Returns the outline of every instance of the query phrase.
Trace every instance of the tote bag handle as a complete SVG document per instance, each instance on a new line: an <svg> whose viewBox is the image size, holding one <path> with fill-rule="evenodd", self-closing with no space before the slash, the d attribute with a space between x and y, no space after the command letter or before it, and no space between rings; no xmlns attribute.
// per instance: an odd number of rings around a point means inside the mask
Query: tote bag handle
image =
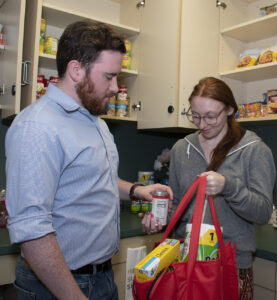
<svg viewBox="0 0 277 300"><path fill-rule="evenodd" d="M192 228L190 242L189 253L187 265L188 291L188 296L192 293L191 289L193 285L188 282L193 279L192 273L196 262L200 231L203 211L205 199L206 181L206 177L204 176L196 179L187 191L177 208L170 222L167 227L162 239L161 242L165 240L174 227L177 222L190 201L195 192L198 186L196 201L193 215ZM219 245L219 251L220 257L222 262L226 261L226 256L224 250L224 243L222 234L216 214L215 208L212 196L208 196L209 203L211 211L212 217L216 232ZM166 273L168 266L162 273L158 279L153 286L148 296L153 295L159 284Z"/></svg>
<svg viewBox="0 0 277 300"><path fill-rule="evenodd" d="M201 177L199 177L193 182L185 194L175 211L167 227L161 240L162 243L168 236L174 227L181 216L185 209L189 203L197 188L201 179Z"/></svg>
<svg viewBox="0 0 277 300"><path fill-rule="evenodd" d="M197 256L197 252L198 248L200 231L203 211L204 203L205 199L206 181L206 177L200 177L200 179L198 187L198 191L193 215L192 228L190 242L188 261L188 279L190 279L193 271ZM219 252L221 263L226 262L227 258L224 249L225 249L224 244L222 233L220 227L216 213L213 198L212 196L208 196L209 203L211 211L213 222L215 229L219 245Z"/></svg>

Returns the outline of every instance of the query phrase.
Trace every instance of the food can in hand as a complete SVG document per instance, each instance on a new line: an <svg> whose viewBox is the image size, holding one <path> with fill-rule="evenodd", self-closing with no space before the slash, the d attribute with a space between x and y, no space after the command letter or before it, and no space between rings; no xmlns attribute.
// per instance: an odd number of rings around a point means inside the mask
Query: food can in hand
<svg viewBox="0 0 277 300"><path fill-rule="evenodd" d="M169 199L169 195L167 192L161 191L156 191L152 193L152 212L155 218L156 226L157 224L157 219L159 219L162 225L166 225L167 224L168 206Z"/></svg>

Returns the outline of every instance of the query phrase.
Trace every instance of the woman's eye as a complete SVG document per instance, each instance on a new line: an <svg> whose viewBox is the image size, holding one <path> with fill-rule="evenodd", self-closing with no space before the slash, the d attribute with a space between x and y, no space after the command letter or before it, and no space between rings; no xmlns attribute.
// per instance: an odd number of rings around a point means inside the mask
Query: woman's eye
<svg viewBox="0 0 277 300"><path fill-rule="evenodd" d="M213 116L206 116L206 119L211 120L215 119L217 117Z"/></svg>

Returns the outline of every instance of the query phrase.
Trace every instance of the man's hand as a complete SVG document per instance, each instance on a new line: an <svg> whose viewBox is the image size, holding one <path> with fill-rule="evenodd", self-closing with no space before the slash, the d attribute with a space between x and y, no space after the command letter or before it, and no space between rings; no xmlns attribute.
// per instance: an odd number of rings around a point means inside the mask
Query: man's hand
<svg viewBox="0 0 277 300"><path fill-rule="evenodd" d="M155 185L139 186L135 189L135 194L137 198L144 200L152 201L152 193L156 191L163 191L168 193L169 195L168 212L170 212L172 208L173 202L173 193L170 187L169 187L165 185L157 184L153 184ZM155 233L161 231L163 227L163 226L158 218L156 222L155 219L154 214L150 212L144 213L146 214L141 213L137 214L142 218L141 226L142 224L142 231L147 233L148 234Z"/></svg>

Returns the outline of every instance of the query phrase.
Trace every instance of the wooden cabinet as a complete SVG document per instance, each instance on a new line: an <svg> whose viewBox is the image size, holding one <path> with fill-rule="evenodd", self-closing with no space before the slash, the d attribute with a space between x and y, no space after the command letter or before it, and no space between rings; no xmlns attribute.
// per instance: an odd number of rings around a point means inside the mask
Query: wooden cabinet
<svg viewBox="0 0 277 300"><path fill-rule="evenodd" d="M141 73L139 77L139 98L142 103L142 109L138 116L138 129L171 127L188 128L194 127L186 119L182 112L188 109L189 105L187 100L194 86L200 78L207 76L214 76L220 78L231 86L238 104L261 101L263 93L268 90L277 88L276 72L277 62L246 68L236 69L239 59L239 55L245 50L256 48L262 49L276 44L277 40L276 22L277 13L263 17L259 16L259 8L270 4L265 0L229 0L223 1L226 7L218 6L215 0L202 1L198 0L190 1L157 1L153 0L146 3L142 13L142 25L140 38L144 43L140 44L141 53L140 66ZM277 119L275 116L239 120L244 122L261 121ZM168 113L167 109L171 104L174 108L174 113ZM160 25L159 19L167 25ZM164 2L168 2L165 10Z"/></svg>
<svg viewBox="0 0 277 300"><path fill-rule="evenodd" d="M269 4L269 0L225 0L226 8L218 7L215 0L196 0L192 1L178 0L154 0L142 1L146 5L138 7L138 0L81 0L82 6L72 0L26 0L26 9L25 26L20 27L17 59L8 59L12 65L16 60L19 68L13 78L21 76L23 33L22 27L24 27L24 41L23 60L30 61L29 68L30 84L22 87L16 82L16 97L7 97L11 87L6 88L6 97L0 96L3 117L17 112L36 100L37 74L43 74L47 77L57 75L54 56L39 53L40 22L42 18L46 19L46 35L59 38L65 27L70 23L85 18L106 23L132 41L132 69L121 73L119 77L119 84L127 84L130 98L130 117L120 119L138 122L138 129L189 128L194 128L182 113L189 108L188 98L194 86L200 78L207 76L220 77L230 85L238 103L256 102L262 99L262 94L268 90L276 88L277 82L275 76L277 69L277 62L246 68L236 69L239 59L239 54L245 50L256 48L262 49L274 45L277 41L277 14L260 17L258 8ZM7 62L6 48L0 55L0 65L5 65L5 69L10 69ZM132 107L141 103L141 111L133 110ZM24 11L24 1L20 0L21 11ZM273 116L260 120L277 119ZM3 81L1 73L0 78L0 88ZM1 7L0 14L5 13ZM255 118L246 121L259 120ZM118 118L103 116L111 119ZM11 1L6 1L6 5Z"/></svg>
<svg viewBox="0 0 277 300"><path fill-rule="evenodd" d="M141 110L138 114L138 129L178 127L189 128L194 127L186 118L182 113L184 109L188 109L188 99L193 87L201 77L208 76L215 76L218 74L219 30L219 10L215 5L215 1L211 0L202 1L198 0L191 1L177 0L168 1L152 0L146 2L145 6L142 10L142 15L141 32L139 36L139 46L141 50L140 65L139 88L139 98L142 104Z"/></svg>
<svg viewBox="0 0 277 300"><path fill-rule="evenodd" d="M4 45L1 45L0 54L0 109L2 109L2 117L4 118L12 114L17 114L20 110L21 90L23 90L25 86L21 86L22 81L21 79L23 55L23 40L24 28L25 6L25 0L15 0L13 1L1 1L0 12L0 21L3 26L3 31L5 36L4 41Z"/></svg>
<svg viewBox="0 0 277 300"><path fill-rule="evenodd" d="M5 105L2 105L3 117L15 114L28 105L36 101L37 79L37 74L43 74L47 79L51 76L57 76L55 56L39 53L40 28L41 18L46 19L46 35L59 38L66 26L71 23L81 19L88 18L96 22L102 22L108 24L125 38L131 40L135 49L135 41L139 31L138 23L139 17L136 5L136 1L132 0L127 4L122 5L124 1L112 0L82 0L80 5L76 1L70 0L62 0L58 1L50 0L26 0L26 8L22 6L25 1L21 1L22 10L26 14L25 21L24 44L24 54L26 58L30 63L29 68L29 79L30 83L26 88L24 95L20 95L20 83L17 92L17 105L15 105L11 99L5 99L9 106L15 106L13 110L7 110ZM136 62L134 58L131 70L122 70L119 79L119 83L125 83L130 86L129 93L131 100L131 107L137 99L132 88L138 74ZM18 47L18 60L20 67L22 60L22 50ZM136 120L135 112L131 111L130 118L125 118L131 120ZM18 35L23 42L23 30ZM21 76L21 68L16 74ZM24 14L22 21L24 25ZM126 21L121 22L121 18ZM134 26L129 26L128 22ZM6 1L9 3L14 1ZM131 1L133 5L130 6ZM5 56L4 60L7 60Z"/></svg>

